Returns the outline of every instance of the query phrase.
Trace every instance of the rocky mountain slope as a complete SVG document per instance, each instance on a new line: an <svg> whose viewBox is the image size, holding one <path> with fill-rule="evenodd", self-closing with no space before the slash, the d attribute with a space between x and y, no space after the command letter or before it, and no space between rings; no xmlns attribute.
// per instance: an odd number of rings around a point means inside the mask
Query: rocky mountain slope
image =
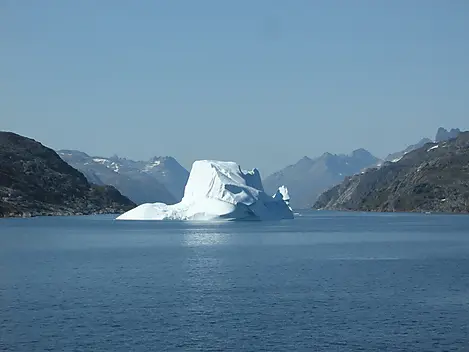
<svg viewBox="0 0 469 352"><path fill-rule="evenodd" d="M380 160L363 149L358 149L347 155L335 155L330 153L326 153L319 157L313 159L305 157L300 160L295 164L289 166L267 177L263 182L265 190L272 195L280 186L284 185L288 188L291 199L291 206L297 209L311 207L320 194L332 186L341 182L345 176L349 176L361 171L363 169L376 164Z"/></svg>
<svg viewBox="0 0 469 352"><path fill-rule="evenodd" d="M189 172L173 157L166 156L164 157L155 157L147 161L141 161L137 162L137 166L141 172L151 176L163 184L168 189L178 202L181 200L184 194L184 189L189 177Z"/></svg>
<svg viewBox="0 0 469 352"><path fill-rule="evenodd" d="M138 204L146 203L161 202L168 204L176 204L182 197L189 173L173 157L156 157L148 161L135 161L128 159L115 156L110 158L100 157L92 157L85 153L74 150L59 150L58 153L67 163L84 173L88 180L95 183L111 185L115 187L126 196Z"/></svg>
<svg viewBox="0 0 469 352"><path fill-rule="evenodd" d="M384 159L385 161L394 162L398 161L399 160L406 154L425 145L425 144L433 142L430 138L424 138L415 144L409 146L403 150L401 151L390 154Z"/></svg>
<svg viewBox="0 0 469 352"><path fill-rule="evenodd" d="M415 144L409 146L401 151L390 154L383 160L387 161L396 162L404 155L410 152L423 146L428 143L435 142L440 142L454 138L455 138L462 132L458 129L455 129L447 130L441 126L437 131L434 139L424 138Z"/></svg>
<svg viewBox="0 0 469 352"><path fill-rule="evenodd" d="M420 148L405 154L399 161L392 163L385 163L382 167L369 170L361 174L346 178L343 182L322 194L314 205L316 209L371 211L452 212L469 212L469 132L457 133L456 138L435 143L429 143Z"/></svg>
<svg viewBox="0 0 469 352"><path fill-rule="evenodd" d="M46 147L34 140L9 132L0 132L0 217L13 216L62 215L105 213L123 213L136 205L113 187L92 185L88 182L84 175L64 162L52 149Z"/></svg>

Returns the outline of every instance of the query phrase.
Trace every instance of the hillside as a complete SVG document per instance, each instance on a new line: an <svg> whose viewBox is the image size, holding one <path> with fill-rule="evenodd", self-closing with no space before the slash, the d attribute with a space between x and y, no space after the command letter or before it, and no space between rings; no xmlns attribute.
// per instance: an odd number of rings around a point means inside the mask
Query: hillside
<svg viewBox="0 0 469 352"><path fill-rule="evenodd" d="M376 164L379 160L364 149L359 149L354 151L349 155L325 153L321 156L313 159L304 157L296 163L285 168L269 176L263 181L264 187L268 193L273 194L280 186L284 185L288 188L291 199L291 203L294 208L307 208L312 206L319 195L332 186L342 182L345 176L349 176L361 171L363 169Z"/></svg>
<svg viewBox="0 0 469 352"><path fill-rule="evenodd" d="M395 162L399 160L406 154L416 149L420 148L426 144L434 142L430 139L428 138L424 138L415 144L408 146L408 147L401 151L390 154L384 159L384 161Z"/></svg>
<svg viewBox="0 0 469 352"><path fill-rule="evenodd" d="M136 163L140 171L154 178L164 185L171 193L177 201L181 200L184 194L184 189L189 177L189 173L175 158L168 156L161 157L154 157L147 161L140 161Z"/></svg>
<svg viewBox="0 0 469 352"><path fill-rule="evenodd" d="M168 204L174 204L181 200L183 195L184 189L189 173L173 157L156 157L148 161L136 161L115 156L109 158L103 157L90 156L80 151L72 150L59 150L58 153L62 159L75 168L82 172L90 182L114 186L123 194L138 204L160 202Z"/></svg>
<svg viewBox="0 0 469 352"><path fill-rule="evenodd" d="M34 140L9 132L0 132L0 217L14 216L65 215L103 213L122 213L136 205L114 188L115 187L92 185L88 182L84 175L64 162L52 149L46 147Z"/></svg>
<svg viewBox="0 0 469 352"><path fill-rule="evenodd" d="M381 168L369 170L361 174L346 178L343 182L322 194L314 205L316 209L350 210L365 211L399 211L422 212L469 212L469 132L461 132L457 138L435 143L429 143L420 148L405 154L399 161L392 163L385 163Z"/></svg>
<svg viewBox="0 0 469 352"><path fill-rule="evenodd" d="M435 142L440 142L451 139L455 138L462 132L457 128L453 128L449 130L442 127L439 127L434 138L433 139L425 138L421 139L420 141L415 144L409 146L401 151L390 154L383 161L388 161L395 162L399 160L404 155L410 152L423 146L428 143Z"/></svg>

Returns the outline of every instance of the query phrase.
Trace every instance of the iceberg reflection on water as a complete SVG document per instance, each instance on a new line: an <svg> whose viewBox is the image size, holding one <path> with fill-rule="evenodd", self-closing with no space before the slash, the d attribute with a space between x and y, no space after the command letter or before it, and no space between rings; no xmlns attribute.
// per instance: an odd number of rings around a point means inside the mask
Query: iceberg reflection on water
<svg viewBox="0 0 469 352"><path fill-rule="evenodd" d="M203 246L218 245L222 244L227 243L230 235L226 233L221 233L201 231L192 231L184 234L184 245L188 247Z"/></svg>

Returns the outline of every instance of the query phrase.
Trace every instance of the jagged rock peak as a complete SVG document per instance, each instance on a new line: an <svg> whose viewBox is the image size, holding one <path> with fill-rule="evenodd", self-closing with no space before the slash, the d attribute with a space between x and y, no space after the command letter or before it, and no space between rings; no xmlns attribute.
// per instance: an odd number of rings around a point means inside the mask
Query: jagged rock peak
<svg viewBox="0 0 469 352"><path fill-rule="evenodd" d="M450 130L449 131L442 127L441 127L439 128L438 129L435 138L435 142L439 142L444 141L455 138L461 133L460 129L458 128L455 129L453 128Z"/></svg>

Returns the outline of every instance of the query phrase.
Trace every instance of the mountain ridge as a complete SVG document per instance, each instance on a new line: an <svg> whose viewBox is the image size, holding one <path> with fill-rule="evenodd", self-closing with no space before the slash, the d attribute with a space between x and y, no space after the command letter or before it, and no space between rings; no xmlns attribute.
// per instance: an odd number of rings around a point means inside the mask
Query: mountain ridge
<svg viewBox="0 0 469 352"><path fill-rule="evenodd" d="M367 211L388 211L433 212L469 212L469 132L459 132L457 137L437 142L431 142L406 154L398 162L387 162L382 167L371 169L364 173L346 178L342 183L335 186L323 193L314 204L313 209Z"/></svg>
<svg viewBox="0 0 469 352"><path fill-rule="evenodd" d="M92 156L80 151L63 149L64 150L57 150L62 159L85 174L88 180L114 186L121 192L138 204L160 202L168 204L176 204L182 197L185 184L189 175L188 171L184 168L172 157L154 157L147 161L137 161L130 159L124 158L114 155L110 157Z"/></svg>
<svg viewBox="0 0 469 352"><path fill-rule="evenodd" d="M305 156L296 163L289 165L282 169L270 175L263 180L264 188L270 193L274 193L278 187L284 185L288 188L291 199L291 203L294 208L308 208L313 204L317 196L329 187L342 181L345 176L359 172L363 169L376 163L379 159L374 156L365 149L359 148L348 154L334 154L327 152L316 158L312 158Z"/></svg>
<svg viewBox="0 0 469 352"><path fill-rule="evenodd" d="M63 161L56 152L33 139L22 136L12 132L6 132L0 131L0 217L51 215L76 215L89 214L120 213L126 211L136 205L113 187L93 185L88 182L84 175Z"/></svg>

